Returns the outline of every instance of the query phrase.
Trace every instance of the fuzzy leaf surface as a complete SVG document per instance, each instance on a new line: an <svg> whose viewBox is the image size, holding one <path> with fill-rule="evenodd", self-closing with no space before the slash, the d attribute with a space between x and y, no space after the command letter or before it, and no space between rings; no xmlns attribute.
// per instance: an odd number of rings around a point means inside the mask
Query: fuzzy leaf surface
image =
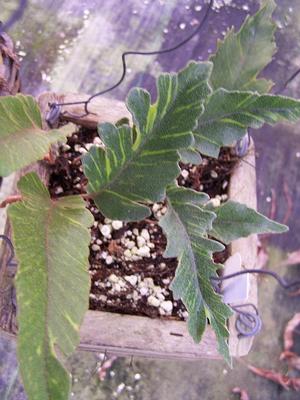
<svg viewBox="0 0 300 400"><path fill-rule="evenodd" d="M229 90L256 91L263 93L268 92L272 86L272 82L264 79L257 79L257 75L271 62L272 57L276 50L276 46L274 34L276 29L276 25L272 20L272 15L276 5L273 0L267 0L255 15L247 18L243 24L239 32L235 33L233 29L229 31L223 41L218 41L217 53L210 58L213 63L213 69L211 77L211 81L213 89L224 88Z"/></svg>
<svg viewBox="0 0 300 400"><path fill-rule="evenodd" d="M19 94L15 96L0 97L0 176L7 176L11 173L32 163L41 159L49 150L50 146L58 141L65 141L66 138L73 130L70 124L62 128L48 131L42 130L42 122L40 110L37 103L32 96L26 96Z"/></svg>
<svg viewBox="0 0 300 400"><path fill-rule="evenodd" d="M206 105L204 113L200 116L197 127L194 131L195 143L196 148L203 153L213 157L217 157L221 146L230 146L243 137L246 133L248 128L260 128L265 123L272 124L285 121L296 122L300 117L300 101L288 97L272 95L261 95L251 92L228 91L223 89L217 89L210 97Z"/></svg>
<svg viewBox="0 0 300 400"><path fill-rule="evenodd" d="M254 233L260 234L265 233L282 233L287 231L288 227L272 220L243 204L229 200L229 201L218 207L213 209L213 210L217 217L213 222L213 228L210 233L215 238L222 241L223 243L227 244L239 238L246 237Z"/></svg>
<svg viewBox="0 0 300 400"><path fill-rule="evenodd" d="M167 191L168 210L165 216L160 220L159 224L167 235L168 244L164 256L169 257L178 257L178 265L174 279L171 285L174 297L183 301L189 313L188 327L191 335L196 342L200 341L207 324L208 319L216 334L219 351L229 364L230 359L227 340L229 335L226 325L227 318L231 315L231 311L222 301L221 297L215 293L209 278L215 275L217 269L222 268L221 264L215 264L212 257L212 253L224 250L223 245L207 238L207 232L212 229L212 224L216 216L213 212L205 210L203 206L208 200L207 196L189 189L175 186L170 186Z"/></svg>
<svg viewBox="0 0 300 400"><path fill-rule="evenodd" d="M13 240L19 265L16 280L19 331L18 338L18 358L23 381L29 400L67 400L70 388L70 375L58 359L56 350L67 357L72 353L79 341L79 328L88 306L90 283L88 271L88 261L90 237L88 227L92 225L93 219L84 202L79 196L71 196L55 200L51 200L47 189L34 172L21 178L18 185L24 200L9 206L9 215L13 228Z"/></svg>
<svg viewBox="0 0 300 400"><path fill-rule="evenodd" d="M165 196L165 187L177 177L180 171L178 164L179 158L178 150L189 148L193 143L192 129L203 110L203 104L209 93L208 79L211 71L211 63L202 63L190 62L186 68L177 74L164 74L159 77L157 84L158 98L156 103L152 105L149 93L144 90L136 88L131 91L127 99L127 106L132 114L135 126L134 130L125 125L117 127L111 124L102 124L99 128L99 134L107 149L93 147L83 158L84 172L88 179L88 191L103 214L112 219L117 219L126 221L142 219L150 215L150 209L144 203L162 200Z"/></svg>

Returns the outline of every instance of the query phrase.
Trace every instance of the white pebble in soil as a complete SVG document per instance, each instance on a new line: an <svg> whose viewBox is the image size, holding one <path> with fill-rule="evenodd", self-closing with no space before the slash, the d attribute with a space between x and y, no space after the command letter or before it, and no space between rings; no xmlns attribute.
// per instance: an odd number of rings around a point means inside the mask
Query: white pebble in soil
<svg viewBox="0 0 300 400"><path fill-rule="evenodd" d="M63 193L63 188L60 186L59 186L55 188L55 194L59 194Z"/></svg>
<svg viewBox="0 0 300 400"><path fill-rule="evenodd" d="M139 291L142 297L143 296L147 296L149 293L149 291L147 287L141 287L139 290Z"/></svg>
<svg viewBox="0 0 300 400"><path fill-rule="evenodd" d="M138 279L136 275L130 275L126 276L123 278L133 286L134 286L138 283L137 282Z"/></svg>
<svg viewBox="0 0 300 400"><path fill-rule="evenodd" d="M150 248L147 246L143 246L138 249L137 250L136 254L142 257L150 257Z"/></svg>
<svg viewBox="0 0 300 400"><path fill-rule="evenodd" d="M211 198L209 202L209 204L210 204L214 207L219 207L221 203L220 198L214 197L216 198Z"/></svg>
<svg viewBox="0 0 300 400"><path fill-rule="evenodd" d="M70 150L71 148L69 145L65 144L64 143L61 147L61 150L64 152L66 152Z"/></svg>
<svg viewBox="0 0 300 400"><path fill-rule="evenodd" d="M112 264L114 260L112 256L109 255L107 256L105 261L107 265L108 265Z"/></svg>
<svg viewBox="0 0 300 400"><path fill-rule="evenodd" d="M212 170L210 174L213 179L219 178L218 177L218 173L214 170Z"/></svg>
<svg viewBox="0 0 300 400"><path fill-rule="evenodd" d="M93 143L87 143L85 146L88 151L90 150L93 145Z"/></svg>
<svg viewBox="0 0 300 400"><path fill-rule="evenodd" d="M134 246L135 248L135 242L130 240L131 241L129 241L126 243L126 247L130 250L131 248L132 250Z"/></svg>
<svg viewBox="0 0 300 400"><path fill-rule="evenodd" d="M164 301L160 303L160 307L167 315L171 315L173 308L173 304L169 299L168 301Z"/></svg>
<svg viewBox="0 0 300 400"><path fill-rule="evenodd" d="M104 146L103 145L103 143L99 137L95 137L93 141L93 144L98 145Z"/></svg>
<svg viewBox="0 0 300 400"><path fill-rule="evenodd" d="M124 254L125 258L131 259L132 257L132 251L130 249L126 249L123 254Z"/></svg>
<svg viewBox="0 0 300 400"><path fill-rule="evenodd" d="M100 227L100 231L104 237L109 237L111 233L111 226L109 225L103 225Z"/></svg>
<svg viewBox="0 0 300 400"><path fill-rule="evenodd" d="M222 194L221 197L221 201L224 202L228 199L228 195L226 194Z"/></svg>
<svg viewBox="0 0 300 400"><path fill-rule="evenodd" d="M161 207L161 205L157 203L154 203L152 207L152 211L155 213L158 212Z"/></svg>
<svg viewBox="0 0 300 400"><path fill-rule="evenodd" d="M225 190L228 185L228 181L225 180L222 185L222 189Z"/></svg>
<svg viewBox="0 0 300 400"><path fill-rule="evenodd" d="M152 295L150 295L147 300L148 304L154 307L159 307L160 305L160 300L155 297Z"/></svg>
<svg viewBox="0 0 300 400"><path fill-rule="evenodd" d="M161 210L161 214L164 215L167 211L167 207L164 206Z"/></svg>
<svg viewBox="0 0 300 400"><path fill-rule="evenodd" d="M181 174L185 180L189 175L189 172L185 169L184 168L181 172Z"/></svg>
<svg viewBox="0 0 300 400"><path fill-rule="evenodd" d="M111 274L108 278L108 280L112 283L118 283L119 279L118 276L114 275L116 274Z"/></svg>
<svg viewBox="0 0 300 400"><path fill-rule="evenodd" d="M144 237L140 236L138 236L137 239L137 244L139 248L143 247L146 243L146 241Z"/></svg>
<svg viewBox="0 0 300 400"><path fill-rule="evenodd" d="M122 228L123 226L123 222L118 220L114 220L113 222L112 220L112 227L114 230L118 230Z"/></svg>
<svg viewBox="0 0 300 400"><path fill-rule="evenodd" d="M141 237L142 237L148 242L150 239L150 235L148 230L146 229L142 229L141 233Z"/></svg>

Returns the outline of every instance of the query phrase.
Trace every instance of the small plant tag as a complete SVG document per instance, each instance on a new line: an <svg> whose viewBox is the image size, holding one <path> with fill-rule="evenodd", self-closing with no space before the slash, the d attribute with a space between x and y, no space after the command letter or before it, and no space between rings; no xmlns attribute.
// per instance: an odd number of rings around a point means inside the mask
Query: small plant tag
<svg viewBox="0 0 300 400"><path fill-rule="evenodd" d="M245 274L223 281L222 284L222 294L224 303L229 304L236 304L243 301L247 300L249 293L249 274ZM228 258L224 264L224 268L226 271L226 275L232 274L237 272L241 270L242 262L240 253L236 253Z"/></svg>

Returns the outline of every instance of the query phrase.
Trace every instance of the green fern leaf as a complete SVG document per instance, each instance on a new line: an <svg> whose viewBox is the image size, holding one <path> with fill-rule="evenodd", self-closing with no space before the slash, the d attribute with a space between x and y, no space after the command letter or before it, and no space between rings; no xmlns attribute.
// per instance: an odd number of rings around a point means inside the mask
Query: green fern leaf
<svg viewBox="0 0 300 400"><path fill-rule="evenodd" d="M233 29L230 30L223 41L218 41L218 46L216 54L210 58L213 63L213 69L211 77L211 81L213 89L224 88L229 90L256 91L263 93L268 92L272 86L272 82L264 79L257 79L257 75L262 71L264 67L270 63L276 50L276 46L274 34L276 29L276 25L272 20L272 15L276 5L273 0L267 0L255 15L247 18L243 24L239 32L235 33Z"/></svg>
<svg viewBox="0 0 300 400"><path fill-rule="evenodd" d="M38 105L33 97L19 94L15 96L0 97L0 176L7 176L11 173L32 163L41 159L46 155L50 148L51 144L61 141L65 141L66 137L74 131L71 124L62 128L48 131L42 130L42 123L41 114Z"/></svg>
<svg viewBox="0 0 300 400"><path fill-rule="evenodd" d="M219 89L210 96L206 105L204 113L200 116L197 127L194 131L195 143L196 148L203 153L213 157L217 157L221 146L232 146L237 140L242 138L246 133L248 128L260 128L264 123L273 124L284 121L296 122L300 117L300 101L287 97L271 95L261 95L251 92L228 91L223 89Z"/></svg>
<svg viewBox="0 0 300 400"><path fill-rule="evenodd" d="M79 328L88 305L90 283L88 271L88 262L90 235L87 228L93 224L92 214L85 208L85 202L78 196L71 196L57 200L51 200L48 191L35 173L31 173L21 178L18 185L23 201L10 205L8 212L13 229L13 240L19 265L16 280L19 331L18 336L18 358L24 386L30 400L67 400L70 388L70 376L58 359L57 350L62 355L68 356L72 353L79 341Z"/></svg>
<svg viewBox="0 0 300 400"><path fill-rule="evenodd" d="M200 341L208 320L215 332L218 342L219 351L229 364L230 359L227 340L229 335L226 325L227 320L232 311L222 301L220 296L215 293L210 281L210 277L216 275L216 270L223 267L213 262L212 253L224 250L223 245L207 238L207 232L211 230L213 222L216 217L214 213L203 208L208 199L206 195L189 189L170 186L167 191L168 210L165 216L161 219L159 224L167 235L168 242L164 257L178 257L178 265L175 277L171 285L174 297L183 301L189 313L188 325L190 334L196 342Z"/></svg>
<svg viewBox="0 0 300 400"><path fill-rule="evenodd" d="M83 158L84 172L88 179L88 192L104 215L112 219L118 219L128 221L142 219L150 215L150 209L144 203L162 200L165 196L165 187L177 177L180 171L178 166L179 156L178 151L182 149L188 149L193 143L192 129L203 110L203 104L209 93L208 79L211 71L211 64L190 62L186 68L177 74L164 74L158 80L158 98L155 104L151 105L149 93L141 89L133 89L127 99L127 105L132 114L136 129L132 129L125 125L117 127L110 124L102 124L99 128L99 134L107 149L93 147Z"/></svg>

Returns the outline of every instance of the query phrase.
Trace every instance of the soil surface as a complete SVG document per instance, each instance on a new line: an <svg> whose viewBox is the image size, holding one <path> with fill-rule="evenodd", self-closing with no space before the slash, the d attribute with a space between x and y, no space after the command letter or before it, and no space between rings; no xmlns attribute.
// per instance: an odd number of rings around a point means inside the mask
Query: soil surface
<svg viewBox="0 0 300 400"><path fill-rule="evenodd" d="M94 216L95 222L91 230L90 258L90 274L92 282L90 297L90 309L156 317L161 316L169 318L186 319L188 315L182 302L174 300L169 286L174 277L177 264L177 260L173 258L164 259L163 255L166 245L166 237L158 224L159 219L168 211L164 203L152 203L152 213L149 218L139 222L124 223L120 221L112 221L104 217L91 200L87 202L87 206ZM81 156L88 151L92 145L103 146L96 130L81 129L69 138L66 144L60 146L56 160L51 172L49 186L50 192L53 197L84 193L87 181L83 174L81 163ZM181 174L178 179L178 184L199 191L206 192L215 204L219 204L227 199L227 193L230 176L238 160L232 149L224 148L221 152L218 160L204 157L201 165L181 164ZM215 255L215 261L222 263L227 259L227 249Z"/></svg>

